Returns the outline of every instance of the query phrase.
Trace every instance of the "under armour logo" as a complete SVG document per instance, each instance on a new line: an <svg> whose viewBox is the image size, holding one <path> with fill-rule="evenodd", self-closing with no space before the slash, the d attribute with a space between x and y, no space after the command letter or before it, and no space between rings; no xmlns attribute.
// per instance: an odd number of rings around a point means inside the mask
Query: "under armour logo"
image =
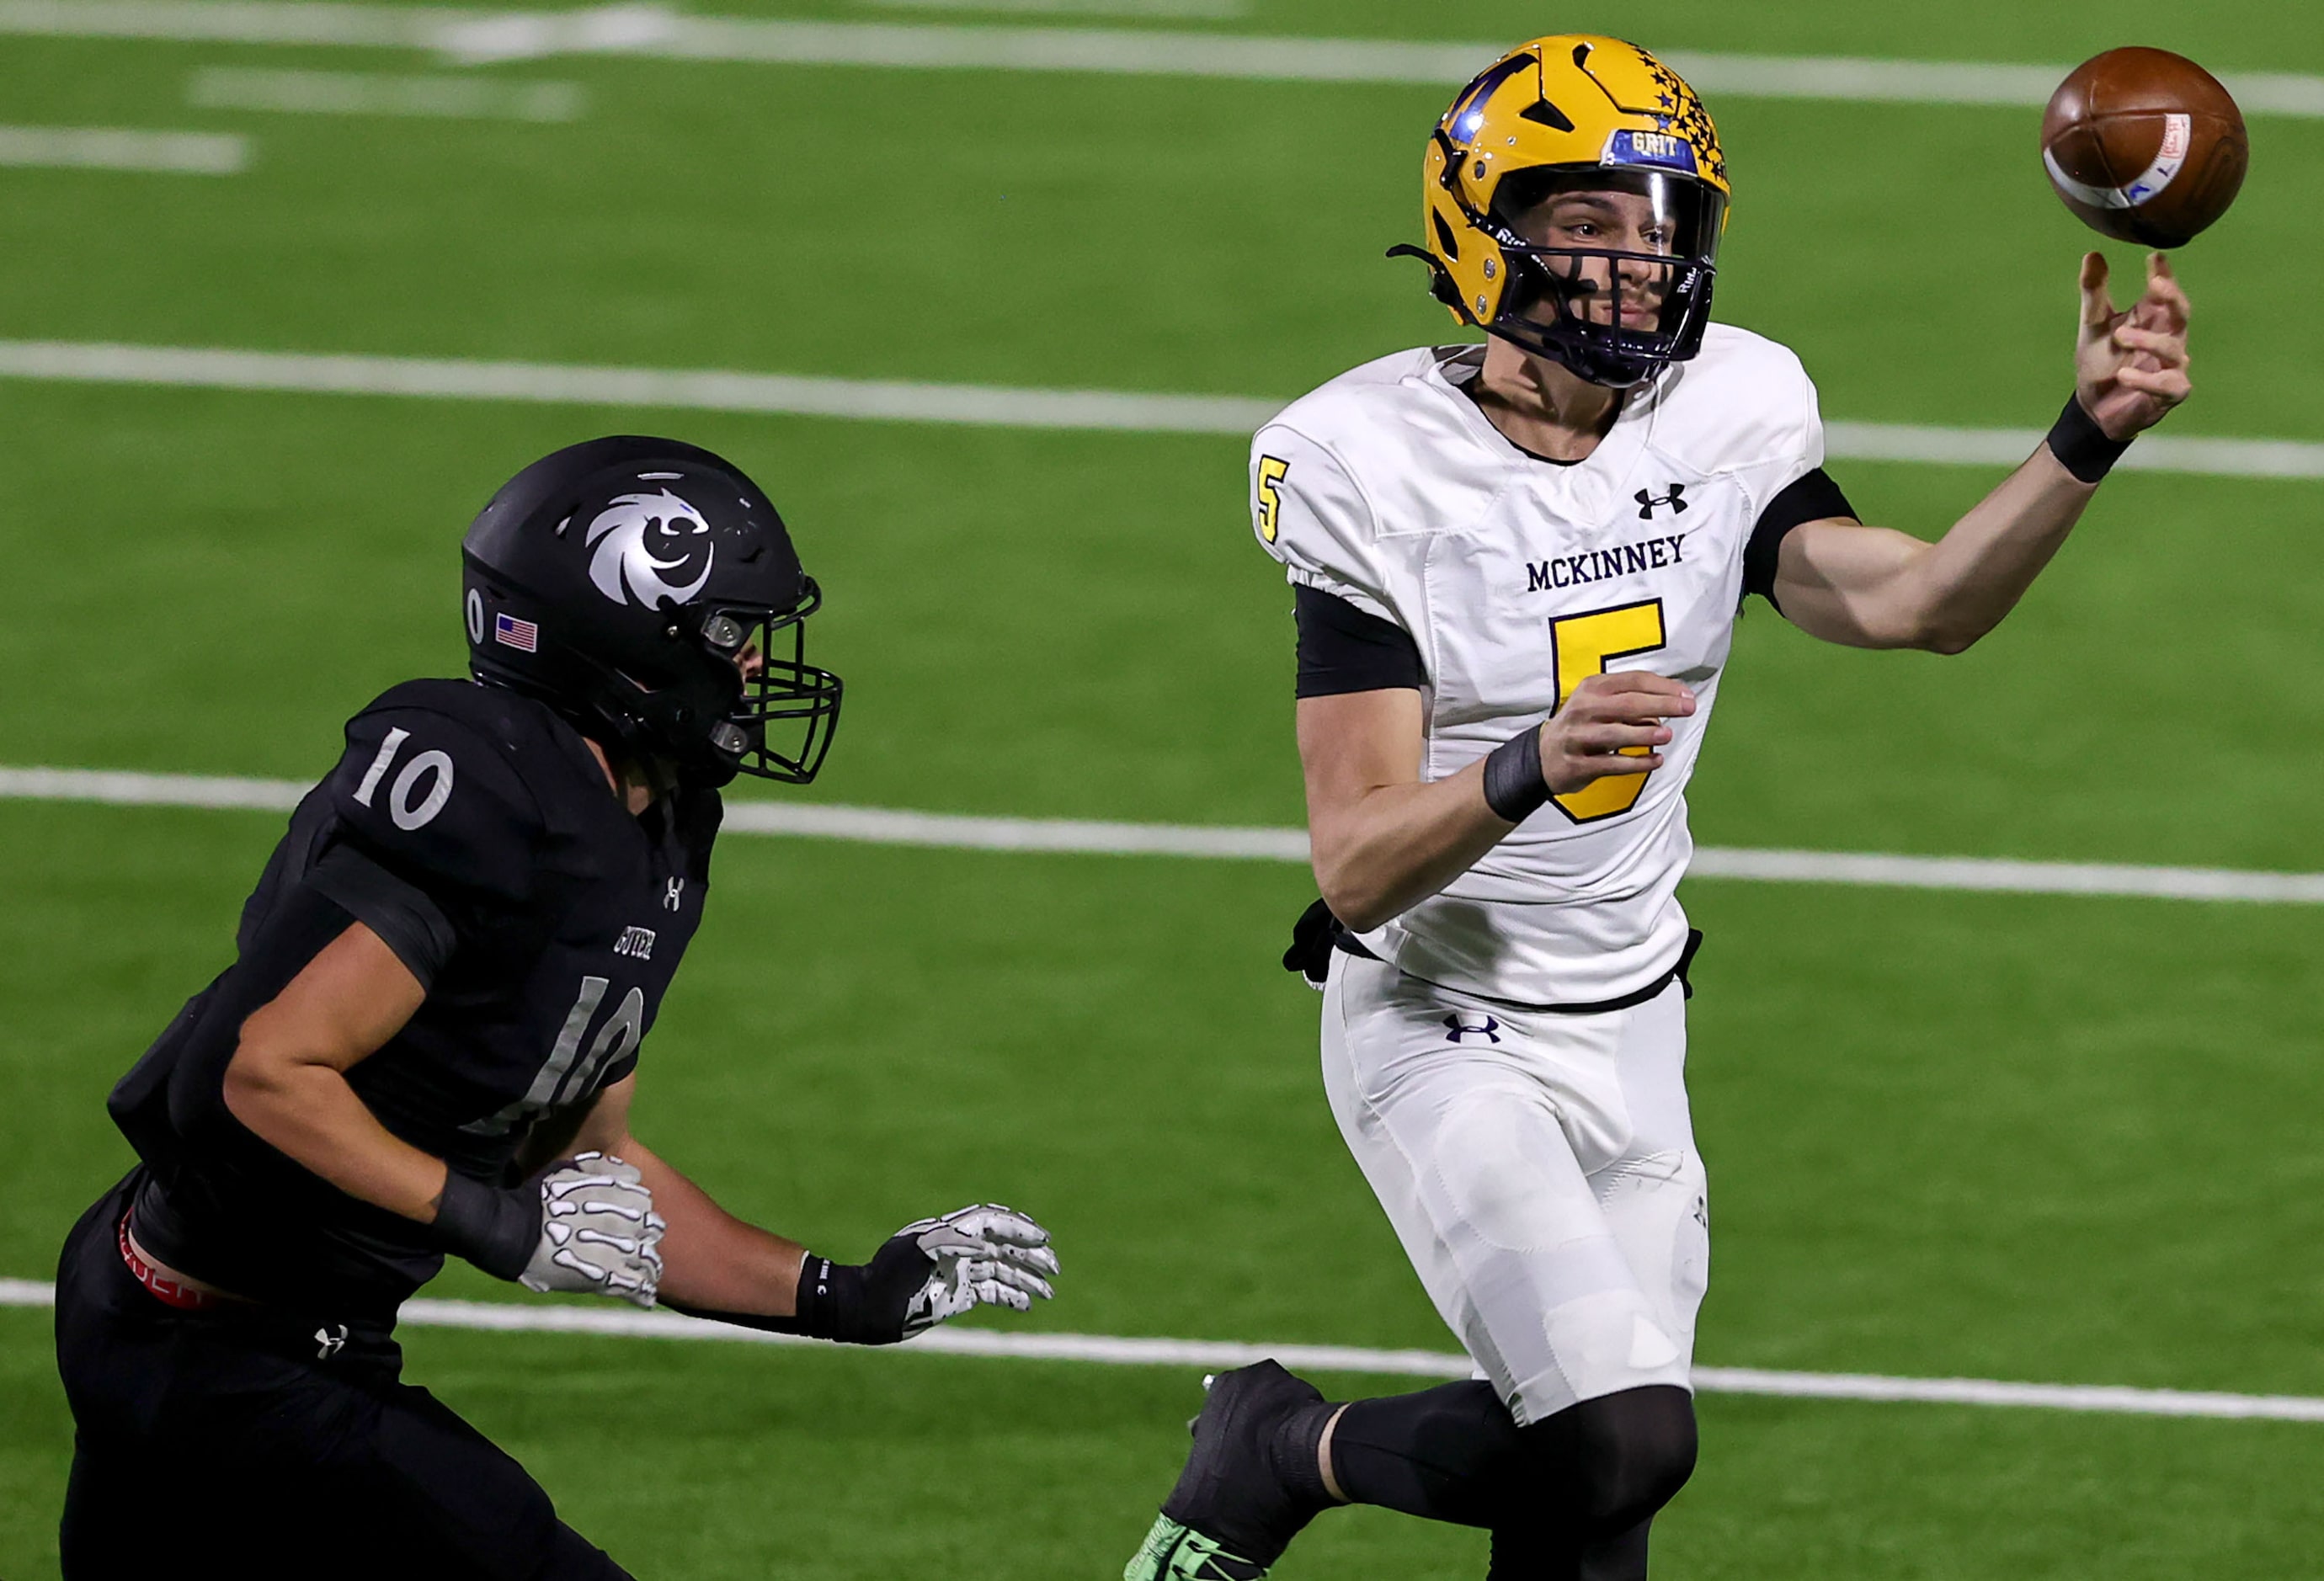
<svg viewBox="0 0 2324 1581"><path fill-rule="evenodd" d="M1496 1045L1501 1041L1499 1034L1499 1024L1496 1017L1486 1016L1481 1025L1470 1025L1465 1023L1458 1013L1450 1013L1443 1017L1443 1024L1448 1027L1447 1041L1458 1044L1466 1035L1477 1035Z"/></svg>
<svg viewBox="0 0 2324 1581"><path fill-rule="evenodd" d="M1666 505L1674 514L1682 513L1689 508L1683 497L1685 484L1674 483L1667 486L1667 493L1656 496L1645 488L1637 491L1634 497L1639 505L1639 519L1651 520L1656 509Z"/></svg>
<svg viewBox="0 0 2324 1581"><path fill-rule="evenodd" d="M1699 1196L1695 1202L1692 1216L1699 1225L1706 1230L1710 1227L1707 1208L1707 1200Z"/></svg>
<svg viewBox="0 0 2324 1581"><path fill-rule="evenodd" d="M335 1326L336 1333L330 1328L318 1328L313 1337L318 1344L318 1357L321 1360L328 1360L335 1356L345 1346L348 1332L346 1325L342 1323Z"/></svg>
<svg viewBox="0 0 2324 1581"><path fill-rule="evenodd" d="M680 909L686 880L682 878L672 878L668 880L664 902L665 909L675 912Z"/></svg>

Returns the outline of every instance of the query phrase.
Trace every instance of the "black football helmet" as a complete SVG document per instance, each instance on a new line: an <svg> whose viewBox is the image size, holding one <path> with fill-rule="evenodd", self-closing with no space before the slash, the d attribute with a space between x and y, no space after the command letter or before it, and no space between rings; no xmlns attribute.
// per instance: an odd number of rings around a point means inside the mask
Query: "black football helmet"
<svg viewBox="0 0 2324 1581"><path fill-rule="evenodd" d="M635 762L669 765L686 784L722 786L739 773L798 785L813 780L829 747L843 694L839 677L804 663L804 621L821 602L773 505L751 478L714 453L675 440L614 436L572 446L535 462L498 490L463 539L466 624L475 679L540 697L588 736Z"/></svg>

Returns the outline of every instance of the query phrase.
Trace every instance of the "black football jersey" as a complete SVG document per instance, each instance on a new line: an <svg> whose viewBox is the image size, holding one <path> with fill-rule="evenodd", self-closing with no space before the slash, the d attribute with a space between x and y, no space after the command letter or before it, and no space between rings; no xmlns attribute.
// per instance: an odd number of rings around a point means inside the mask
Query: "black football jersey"
<svg viewBox="0 0 2324 1581"><path fill-rule="evenodd" d="M536 1122L583 1103L630 1073L701 915L722 803L715 790L678 790L633 817L580 736L546 704L510 691L447 679L396 686L348 722L343 759L301 803L242 914L235 963L191 1002L116 1088L108 1105L146 1171L133 1211L139 1237L157 1258L196 1277L262 1300L365 1313L390 1311L441 1266L429 1228L342 1193L247 1132L225 1108L222 1082L243 1023L355 919L376 932L428 990L420 1009L395 1036L347 1073L351 1086L390 1132L473 1178L503 1183Z"/></svg>

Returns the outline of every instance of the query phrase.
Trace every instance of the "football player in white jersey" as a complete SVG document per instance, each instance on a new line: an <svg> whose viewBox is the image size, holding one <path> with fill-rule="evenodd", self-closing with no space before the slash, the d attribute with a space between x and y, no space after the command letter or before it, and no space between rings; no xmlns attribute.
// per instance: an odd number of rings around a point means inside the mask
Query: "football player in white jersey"
<svg viewBox="0 0 2324 1581"><path fill-rule="evenodd" d="M1320 901L1286 960L1323 982L1323 1066L1333 1114L1434 1303L1477 1365L1479 1381L1337 1405L1270 1361L1213 1379L1185 1471L1127 1573L1130 1581L1250 1581L1329 1504L1362 1502L1491 1530L1493 1578L1645 1576L1648 1523L1693 1467L1690 1352L1709 1265L1707 1193L1683 1084L1691 931L1675 893L1691 853L1683 792L1714 703L1742 597L1757 593L1810 634L1848 646L1961 651L2005 616L2063 541L2114 458L2187 395L2186 300L2158 253L2135 306L2114 310L2100 255L2085 256L2075 396L2037 451L1935 543L1863 524L1827 473L1814 387L1789 350L1707 317L1729 187L1715 130L1693 91L1646 51L1615 39L1559 35L1522 45L1471 82L1432 133L1425 164L1424 249L1436 292L1486 343L1403 352L1361 366L1298 400L1258 433L1251 459L1255 530L1292 583L1298 630L1297 722Z"/></svg>

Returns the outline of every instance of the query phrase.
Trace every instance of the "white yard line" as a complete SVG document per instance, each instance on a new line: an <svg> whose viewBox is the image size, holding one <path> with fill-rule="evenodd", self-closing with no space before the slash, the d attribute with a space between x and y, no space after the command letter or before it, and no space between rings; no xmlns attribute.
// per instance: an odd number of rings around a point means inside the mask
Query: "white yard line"
<svg viewBox="0 0 2324 1581"><path fill-rule="evenodd" d="M78 342L0 341L0 379L696 410L1049 429L1249 436L1284 404L1266 398L991 386L761 373L522 362L308 354ZM2013 466L2041 443L2040 431L1834 422L1827 427L1827 454L1831 459ZM2324 479L2324 442L2155 436L2140 440L2117 465L2123 470L2274 479Z"/></svg>
<svg viewBox="0 0 2324 1581"><path fill-rule="evenodd" d="M1961 1379L1933 1379L1698 1366L1692 1375L1700 1391L1802 1398L1942 1403L2193 1418L2324 1421L2324 1398ZM1283 1345L939 1328L909 1342L908 1354L1221 1370L1271 1357L1296 1370L1457 1379L1474 1375L1471 1359L1458 1353L1318 1345ZM776 1345L814 1345L821 1342L700 1320L675 1313L567 1305L482 1302L420 1298L405 1303L402 1326L505 1333L543 1333ZM0 1307L53 1307L53 1287L46 1282L0 1278Z"/></svg>
<svg viewBox="0 0 2324 1581"><path fill-rule="evenodd" d="M1244 79L1459 85L1509 41L1446 42L1289 37L1148 31L883 24L686 16L650 4L518 12L265 0L0 0L0 34L426 50L469 61L582 54L624 54L672 60L833 66L1096 72ZM1665 58L1710 96L2028 106L2043 105L2068 66L1725 55L1671 49ZM2324 116L2324 76L2228 72L2223 78L2247 114Z"/></svg>
<svg viewBox="0 0 2324 1581"><path fill-rule="evenodd" d="M1064 14L1130 17L1153 20L1236 20L1250 14L1250 0L856 0L857 4L882 10L1034 14Z"/></svg>
<svg viewBox="0 0 2324 1581"><path fill-rule="evenodd" d="M396 357L327 355L82 343L0 341L0 377L47 381L669 409L1049 428L1249 435L1282 403L1248 399L854 380L733 372Z"/></svg>
<svg viewBox="0 0 2324 1581"><path fill-rule="evenodd" d="M1689 868L1692 878L2053 895L2324 905L2324 874L1701 847ZM991 817L823 804L739 801L729 804L724 827L730 832L940 849L1117 856L1154 855L1305 863L1307 837L1298 829ZM309 788L297 781L34 768L0 768L0 799L287 813Z"/></svg>
<svg viewBox="0 0 2324 1581"><path fill-rule="evenodd" d="M1826 425L1826 455L1836 460L2015 467L2033 453L2044 437L2040 430L1960 428L1836 421ZM2324 479L2324 444L2301 441L2234 439L2175 436L2167 433L2144 436L2116 464L2118 470L2219 476L2291 479Z"/></svg>
<svg viewBox="0 0 2324 1581"><path fill-rule="evenodd" d="M234 134L155 132L130 129L87 127L0 126L0 167L89 170L222 176L241 173L251 162L248 139Z"/></svg>
<svg viewBox="0 0 2324 1581"><path fill-rule="evenodd" d="M187 104L196 108L351 115L505 120L535 123L567 123L579 119L586 106L584 88L570 82L512 82L466 75L395 75L209 67L196 73L188 85Z"/></svg>

